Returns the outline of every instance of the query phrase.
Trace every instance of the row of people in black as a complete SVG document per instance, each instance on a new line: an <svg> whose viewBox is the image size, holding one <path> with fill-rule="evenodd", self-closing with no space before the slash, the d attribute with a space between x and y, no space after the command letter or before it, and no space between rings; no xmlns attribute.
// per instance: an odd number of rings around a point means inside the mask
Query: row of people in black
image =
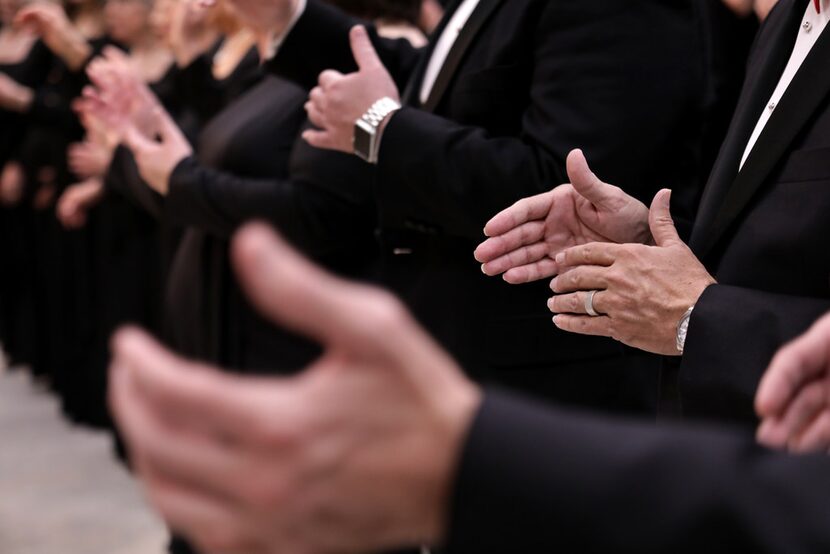
<svg viewBox="0 0 830 554"><path fill-rule="evenodd" d="M666 183L673 187L672 212L682 236L693 225L703 189L736 103L757 20L736 6L713 0L615 2L455 1L428 41L423 36L437 7L430 3L297 2L196 4L115 0L63 9L51 3L21 7L4 0L3 38L13 44L0 93L9 125L3 125L3 247L12 271L3 276L3 342L12 356L51 380L72 418L106 425L107 344L112 331L128 321L152 328L180 353L243 373L295 373L319 355L320 347L263 319L245 297L230 265L230 237L246 220L265 219L308 256L334 273L380 284L396 293L474 380L506 386L553 402L654 418L659 402L676 412L675 383L658 359L608 339L568 334L553 327L545 303L547 286L488 279L472 256L487 220L510 204L569 180L565 159L574 147L582 147L595 172L646 205ZM377 164L365 163L351 153L351 142L331 139L365 112L360 92L381 89L402 105L384 126ZM748 424L745 405L703 406L701 410ZM284 21L275 14L289 5L297 16ZM373 18L365 32L353 26Z"/></svg>

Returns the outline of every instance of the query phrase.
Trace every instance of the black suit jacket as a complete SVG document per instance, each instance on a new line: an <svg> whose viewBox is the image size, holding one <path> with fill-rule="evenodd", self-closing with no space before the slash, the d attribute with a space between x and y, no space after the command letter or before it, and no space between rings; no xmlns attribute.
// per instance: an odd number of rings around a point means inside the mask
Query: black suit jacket
<svg viewBox="0 0 830 554"><path fill-rule="evenodd" d="M667 554L734 553L773 554L822 553L830 551L830 505L826 493L830 484L830 462L824 454L807 457L793 457L763 449L741 434L702 428L674 426L661 428L577 416L490 391L467 437L454 487L447 539L447 552L512 553L606 553Z"/></svg>
<svg viewBox="0 0 830 554"><path fill-rule="evenodd" d="M370 27L377 51L404 94L406 107L392 117L384 133L375 185L383 258L382 278L405 298L420 320L478 377L514 384L521 382L535 392L590 391L577 400L606 406L615 402L607 397L626 387L627 371L619 362L598 374L587 370L585 363L620 358L624 350L610 340L566 335L554 329L544 303L550 292L545 283L514 287L482 275L472 253L488 218L518 199L547 190L567 180L563 162L571 148L584 147L597 172L647 202L668 179L677 183L678 212L690 218L699 195L700 143L710 103L702 1L604 0L587 2L532 0L482 0L450 53L428 101L420 107L417 96L433 42L421 53L403 41L380 40ZM348 29L357 22L330 7L312 0L268 67L310 89L323 69L356 70L348 44ZM452 14L452 6L436 38Z"/></svg>
<svg viewBox="0 0 830 554"><path fill-rule="evenodd" d="M762 29L750 61L746 84L725 143L704 195L690 245L720 283L707 289L694 309L679 377L680 400L685 415L736 419L754 424L752 401L758 383L774 352L786 341L798 335L830 308L830 72L826 70L830 52L830 32L824 32L776 109L742 170L738 173L739 162L749 138L774 89L790 55L808 0L781 0Z"/></svg>

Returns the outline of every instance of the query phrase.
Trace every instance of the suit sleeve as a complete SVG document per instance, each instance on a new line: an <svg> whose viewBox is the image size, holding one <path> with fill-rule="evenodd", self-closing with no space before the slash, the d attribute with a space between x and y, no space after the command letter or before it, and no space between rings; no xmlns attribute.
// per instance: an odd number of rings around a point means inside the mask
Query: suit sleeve
<svg viewBox="0 0 830 554"><path fill-rule="evenodd" d="M497 65L486 70L490 76L486 83L482 72L458 76L443 102L453 114L464 112L466 106L488 102L491 122L471 124L462 117L447 118L406 107L392 116L383 134L379 156L379 181L390 185L381 191L385 211L403 223L416 221L450 235L478 239L487 219L519 199L549 190L566 181L565 160L570 150L583 147L595 171L605 180L616 184L648 204L656 190L651 172L659 166L664 173L662 182L683 182L670 171L679 172L679 167L662 168L669 155L680 155L687 146L674 143L684 119L698 107L691 105L699 87L700 62L695 59L696 29L692 14L660 3L648 2L619 3L585 2L578 4L547 2L541 11L525 14L531 46L511 66ZM520 108L516 121L502 122L503 113L516 112ZM510 74L509 67L529 65L529 69ZM671 142L673 151L665 150Z"/></svg>
<svg viewBox="0 0 830 554"><path fill-rule="evenodd" d="M405 39L384 39L379 37L373 25L347 15L338 9L316 0L309 0L305 11L283 42L275 56L267 62L267 69L277 76L293 81L308 91L317 85L319 74L326 70L331 69L344 73L352 73L358 70L352 54L348 33L352 27L359 24L366 25L373 44L384 65L392 76L400 90L404 88L418 60L420 49L415 48Z"/></svg>
<svg viewBox="0 0 830 554"><path fill-rule="evenodd" d="M455 482L446 546L449 554L460 552L503 553L596 552L697 554L701 552L806 553L830 550L830 506L823 492L830 483L830 465L825 456L794 457L761 449L748 436L693 427L666 428L580 417L492 391L486 397L468 435Z"/></svg>
<svg viewBox="0 0 830 554"><path fill-rule="evenodd" d="M755 422L753 400L758 385L775 352L784 344L806 331L815 321L830 309L830 300L769 293L735 286L714 285L708 287L697 303L691 319L678 381L683 413L690 415Z"/></svg>
<svg viewBox="0 0 830 554"><path fill-rule="evenodd" d="M200 164L192 157L182 160L171 175L169 191L165 203L165 212L169 219L181 225L197 227L217 236L228 237L242 224L253 219L265 220L276 226L293 244L315 259L336 257L359 258L374 247L374 206L371 199L369 166L352 156L314 149L299 140L290 162L291 176L283 178L248 178L213 169ZM352 176L360 185L341 191L327 183L341 183L334 175L347 179Z"/></svg>
<svg viewBox="0 0 830 554"><path fill-rule="evenodd" d="M154 217L159 218L163 212L164 198L145 183L141 177L131 150L120 144L115 150L104 181L107 188L125 197L134 204Z"/></svg>

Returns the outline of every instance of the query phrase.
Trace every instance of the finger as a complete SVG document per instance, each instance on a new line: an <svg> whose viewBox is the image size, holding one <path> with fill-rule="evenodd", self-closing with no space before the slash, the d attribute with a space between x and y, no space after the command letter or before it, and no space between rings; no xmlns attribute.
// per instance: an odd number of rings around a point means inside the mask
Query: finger
<svg viewBox="0 0 830 554"><path fill-rule="evenodd" d="M324 117L322 113L317 109L313 103L309 101L304 106L306 112L309 120L315 127L322 129L326 128L326 122Z"/></svg>
<svg viewBox="0 0 830 554"><path fill-rule="evenodd" d="M162 477L149 470L143 470L141 475L145 490L150 502L159 513L170 528L192 541L204 552L228 552L255 551L254 545L246 544L243 537L230 535L228 531L236 520L236 514L233 506L221 500L216 499L202 491L189 489Z"/></svg>
<svg viewBox="0 0 830 554"><path fill-rule="evenodd" d="M343 74L337 71L333 70L326 70L321 73L319 77L318 82L319 86L324 90L326 90L335 83L343 79Z"/></svg>
<svg viewBox="0 0 830 554"><path fill-rule="evenodd" d="M767 418L761 421L756 433L756 438L757 442L769 448L778 449L782 449L786 447L787 443L787 433L782 424L782 420L777 418Z"/></svg>
<svg viewBox="0 0 830 554"><path fill-rule="evenodd" d="M577 192L591 203L597 206L606 206L612 197L612 193L616 188L600 180L591 170L584 154L582 150L577 149L570 152L567 158L566 165L568 175L570 183Z"/></svg>
<svg viewBox="0 0 830 554"><path fill-rule="evenodd" d="M532 221L514 228L506 233L488 239L479 245L474 254L475 258L482 263L492 264L496 267L503 267L496 261L515 251L527 246L537 244L545 247L544 240L545 224L541 221ZM501 273L509 267L502 269L491 274Z"/></svg>
<svg viewBox="0 0 830 554"><path fill-rule="evenodd" d="M541 243L537 243L514 251L502 257L482 265L482 271L489 276L497 275L505 272L513 268L520 267L536 263L543 259L547 259L554 262L547 257L548 249L546 245Z"/></svg>
<svg viewBox="0 0 830 554"><path fill-rule="evenodd" d="M352 28L350 32L350 42L353 55L356 62L360 70L370 70L384 67L372 44L365 26L359 25Z"/></svg>
<svg viewBox="0 0 830 554"><path fill-rule="evenodd" d="M309 99L311 103L321 111L325 111L327 104L327 98L325 93L320 86L313 88L309 95Z"/></svg>
<svg viewBox="0 0 830 554"><path fill-rule="evenodd" d="M565 293L577 291L585 291L608 288L607 268L599 266L579 266L561 273L551 281L550 288L556 293Z"/></svg>
<svg viewBox="0 0 830 554"><path fill-rule="evenodd" d="M819 451L826 451L830 446L830 412L826 411L826 405L825 409L820 412L802 431L799 435L792 440L789 445L792 452L799 453L807 453Z"/></svg>
<svg viewBox="0 0 830 554"><path fill-rule="evenodd" d="M796 394L805 384L826 374L830 363L830 316L824 316L809 331L780 350L774 358L762 379L756 397L756 412L763 418L782 415L788 405Z"/></svg>
<svg viewBox="0 0 830 554"><path fill-rule="evenodd" d="M609 317L603 316L596 317L575 315L564 315L560 314L553 317L554 325L561 330L578 334L596 336L612 337L610 329L611 325Z"/></svg>
<svg viewBox="0 0 830 554"><path fill-rule="evenodd" d="M151 467L175 480L218 493L220 485L228 475L238 474L242 469L223 443L215 439L211 442L205 438L199 440L191 430L189 434L178 427L164 423L157 410L145 400L133 382L131 370L121 369L112 373L112 405L119 427L133 457L140 460L145 467Z"/></svg>
<svg viewBox="0 0 830 554"><path fill-rule="evenodd" d="M554 260L546 257L532 264L513 268L504 273L503 280L511 284L522 284L551 277L558 272L558 267Z"/></svg>
<svg viewBox="0 0 830 554"><path fill-rule="evenodd" d="M235 380L210 367L180 359L143 332L127 328L116 333L112 343L114 370L127 370L140 398L158 412L174 420L185 422L194 429L206 430L232 440L245 440L244 437L267 434L272 442L278 443L280 430L292 422L291 411L296 408L292 393L294 389L292 380L271 378L267 383L259 379ZM275 417L263 422L262 409Z"/></svg>
<svg viewBox="0 0 830 554"><path fill-rule="evenodd" d="M330 150L336 150L336 142L328 131L317 131L309 129L303 132L302 137L307 143L316 148Z"/></svg>
<svg viewBox="0 0 830 554"><path fill-rule="evenodd" d="M802 434L809 423L814 420L824 407L824 394L822 384L817 382L806 387L801 391L788 408L775 431L768 439L773 443L790 445Z"/></svg>
<svg viewBox="0 0 830 554"><path fill-rule="evenodd" d="M561 314L589 315L586 309L586 302L589 292L578 292L554 296L549 299L547 304L550 311L554 313ZM606 314L604 307L604 297L607 293L604 291L598 291L594 293L592 304L594 311L600 314Z"/></svg>
<svg viewBox="0 0 830 554"><path fill-rule="evenodd" d="M611 266L615 261L623 245L619 245L610 243L588 243L588 244L571 247L557 254L555 260L561 269L583 265Z"/></svg>
<svg viewBox="0 0 830 554"><path fill-rule="evenodd" d="M684 244L677 232L670 210L671 190L663 189L656 194L652 202L649 214L649 223L651 232L657 246L671 246L679 244Z"/></svg>
<svg viewBox="0 0 830 554"><path fill-rule="evenodd" d="M550 211L553 198L553 191L522 199L518 201L492 218L486 225L484 229L485 236L492 237L503 235L524 224L536 220L543 220ZM494 252L493 257L501 254Z"/></svg>

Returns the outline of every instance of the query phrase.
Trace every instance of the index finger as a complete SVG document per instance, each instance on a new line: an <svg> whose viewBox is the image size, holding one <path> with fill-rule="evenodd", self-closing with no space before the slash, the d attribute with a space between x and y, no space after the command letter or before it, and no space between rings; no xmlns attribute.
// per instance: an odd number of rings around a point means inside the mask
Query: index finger
<svg viewBox="0 0 830 554"><path fill-rule="evenodd" d="M607 243L595 242L568 248L557 254L555 260L560 272L565 268L583 265L611 266L616 260L621 250L625 246L613 243Z"/></svg>
<svg viewBox="0 0 830 554"><path fill-rule="evenodd" d="M537 243L543 244L544 232L544 223L540 221L532 221L520 225L498 236L489 238L478 246L474 253L475 259L482 263L496 262L500 258L524 247ZM499 273L505 271L507 267L496 272ZM511 262L508 267L513 267Z"/></svg>
<svg viewBox="0 0 830 554"><path fill-rule="evenodd" d="M500 212L488 221L484 229L484 234L488 237L495 237L506 233L517 227L534 220L545 219L552 205L554 190L537 195L521 199L508 208Z"/></svg>
<svg viewBox="0 0 830 554"><path fill-rule="evenodd" d="M258 379L233 379L210 367L182 359L168 351L145 333L134 328L118 331L113 340L113 367L128 371L137 391L147 403L160 413L194 427L232 439L249 435L251 431L270 425L272 421L263 421L262 406L266 404L275 421L282 420L287 423L291 418L292 409L280 410L284 402L292 404L289 379L269 378L267 387ZM275 386L278 382L286 387Z"/></svg>

